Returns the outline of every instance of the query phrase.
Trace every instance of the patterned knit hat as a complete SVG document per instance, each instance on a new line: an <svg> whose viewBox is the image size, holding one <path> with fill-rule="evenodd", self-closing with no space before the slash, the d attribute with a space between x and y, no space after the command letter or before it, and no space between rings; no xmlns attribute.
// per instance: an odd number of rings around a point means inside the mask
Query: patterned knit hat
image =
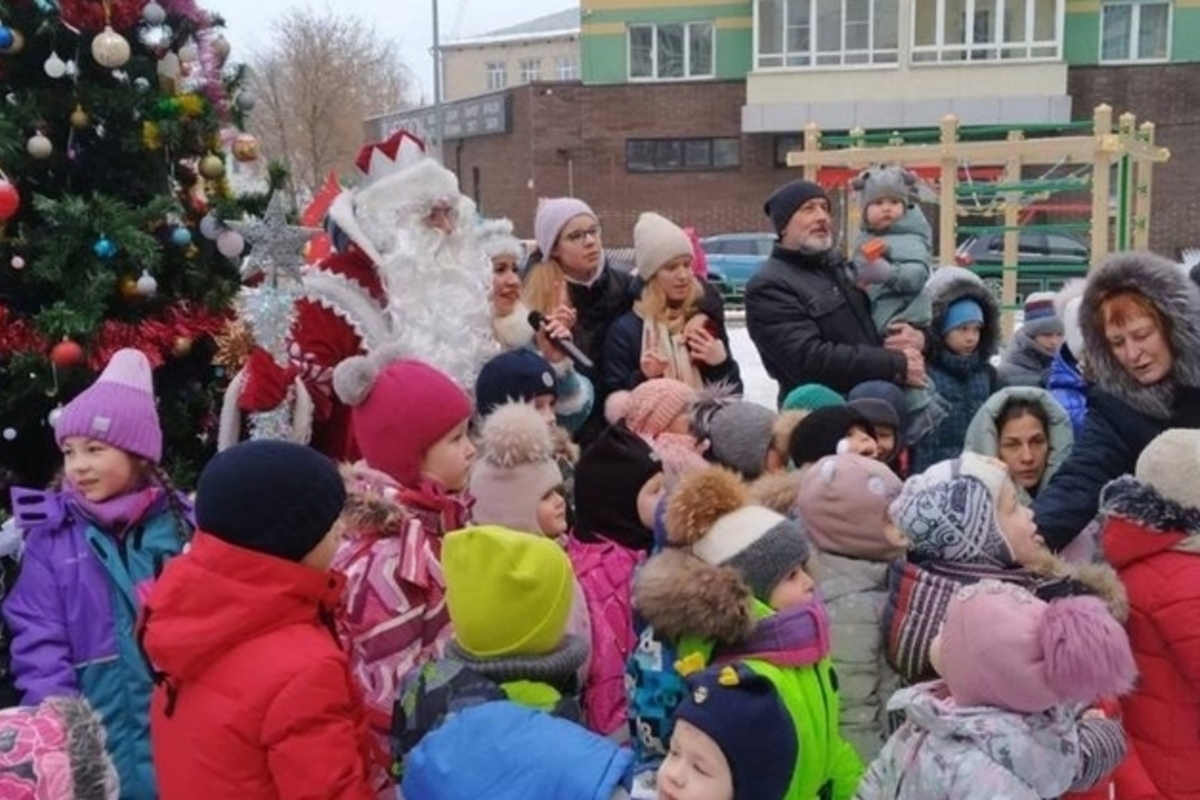
<svg viewBox="0 0 1200 800"><path fill-rule="evenodd" d="M786 396L782 405L782 410L806 410L810 411L828 407L843 406L846 402L842 395L821 384L803 384L792 389Z"/></svg>
<svg viewBox="0 0 1200 800"><path fill-rule="evenodd" d="M1002 567L1014 566L1016 562L1011 549L999 527L996 515L1000 493L1009 479L1005 466L998 460L967 451L960 458L940 462L908 480L890 509L892 518L910 540L910 558L917 561L944 561Z"/></svg>
<svg viewBox="0 0 1200 800"><path fill-rule="evenodd" d="M933 658L959 707L990 706L1027 714L1039 713L1060 705L1090 705L1100 698L1121 696L1132 689L1137 670L1126 633L1101 600L1090 596L1071 597L1046 603L1016 584L986 579L958 591L949 603Z"/></svg>
<svg viewBox="0 0 1200 800"><path fill-rule="evenodd" d="M541 533L537 519L538 505L546 494L563 483L562 474L554 459L554 443L546 421L533 406L521 401L500 406L485 419L481 430L480 458L473 467L470 483L470 491L475 500L473 515L475 522L487 525L497 525L530 534Z"/></svg>
<svg viewBox="0 0 1200 800"><path fill-rule="evenodd" d="M354 434L363 457L369 466L387 474L404 486L414 486L420 478L422 462L428 450L457 426L470 418L472 410L470 398L454 381L427 363L397 357L399 352L385 345L366 356L347 359L334 368L334 390L342 401L352 407L351 418Z"/></svg>
<svg viewBox="0 0 1200 800"><path fill-rule="evenodd" d="M575 581L570 561L561 546L551 540L494 526L479 526L449 533L443 541L442 564L446 586L446 602L457 644L470 655L479 658L495 658L525 655L544 655L558 648L564 638L575 592Z"/></svg>
<svg viewBox="0 0 1200 800"><path fill-rule="evenodd" d="M628 396L622 417L630 430L644 437L651 439L662 433L680 416L686 414L697 399L696 391L682 381L666 378L657 378L639 384Z"/></svg>
<svg viewBox="0 0 1200 800"><path fill-rule="evenodd" d="M796 760L801 757L795 723L770 680L741 664L714 667L688 678L689 692L675 712L675 719L692 725L712 739L724 754L731 773L734 798L782 798L787 796L796 768ZM659 782L667 778L660 774Z"/></svg>
<svg viewBox="0 0 1200 800"><path fill-rule="evenodd" d="M151 364L142 352L134 349L121 349L114 354L97 380L63 408L55 426L56 442L61 446L66 438L78 436L100 441L156 464L160 461L162 453L162 434L155 402Z"/></svg>
<svg viewBox="0 0 1200 800"><path fill-rule="evenodd" d="M688 547L697 558L712 566L729 566L738 571L756 598L765 603L776 585L798 566L803 567L812 555L808 540L797 522L762 506L750 505L747 489L734 473L719 467L712 467L685 475L667 502L667 532L669 544L676 547Z"/></svg>
<svg viewBox="0 0 1200 800"><path fill-rule="evenodd" d="M906 548L887 540L884 530L888 520L889 507L899 494L903 485L899 478L884 464L864 456L848 453L823 458L801 478L796 507L808 533L819 550L849 557L881 561L889 561L903 555Z"/></svg>
<svg viewBox="0 0 1200 800"><path fill-rule="evenodd" d="M41 800L48 798L67 800L116 800L119 794L119 779L106 749L106 736L102 721L84 698L53 697L42 701L39 705L15 707L0 710L0 740L5 744L0 750L0 794L7 800Z"/></svg>
<svg viewBox="0 0 1200 800"><path fill-rule="evenodd" d="M1057 314L1055 306L1055 294L1050 292L1036 292L1030 294L1024 305L1024 320L1021 330L1031 337L1048 334L1064 334L1064 326Z"/></svg>

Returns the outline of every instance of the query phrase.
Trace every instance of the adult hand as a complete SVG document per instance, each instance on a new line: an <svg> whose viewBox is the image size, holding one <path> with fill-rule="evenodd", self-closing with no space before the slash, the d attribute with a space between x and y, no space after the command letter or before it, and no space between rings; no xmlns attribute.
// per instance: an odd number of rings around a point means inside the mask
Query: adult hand
<svg viewBox="0 0 1200 800"><path fill-rule="evenodd" d="M560 363L568 358L567 354L554 344L550 339L568 340L572 338L570 326L566 325L557 317L550 317L535 334L535 341L537 348L543 357L551 364L556 364Z"/></svg>
<svg viewBox="0 0 1200 800"><path fill-rule="evenodd" d="M920 351L910 348L903 350L907 363L906 368L906 385L913 388L922 388L927 386L929 381L924 357Z"/></svg>
<svg viewBox="0 0 1200 800"><path fill-rule="evenodd" d="M911 349L924 352L926 344L926 338L923 332L907 323L900 322L889 326L888 335L883 345L890 349L901 351Z"/></svg>
<svg viewBox="0 0 1200 800"><path fill-rule="evenodd" d="M723 342L704 329L691 331L686 337L686 342L691 358L695 361L714 367L724 363L728 358L728 354Z"/></svg>
<svg viewBox="0 0 1200 800"><path fill-rule="evenodd" d="M643 376L649 379L661 378L665 374L669 361L661 353L654 349L647 349L642 352L639 368Z"/></svg>

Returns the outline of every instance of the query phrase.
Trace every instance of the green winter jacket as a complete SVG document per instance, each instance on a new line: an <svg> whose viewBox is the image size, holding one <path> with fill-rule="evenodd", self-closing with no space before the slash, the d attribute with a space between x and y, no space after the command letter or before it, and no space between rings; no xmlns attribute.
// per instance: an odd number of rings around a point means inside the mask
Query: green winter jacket
<svg viewBox="0 0 1200 800"><path fill-rule="evenodd" d="M930 298L924 288L931 274L932 242L932 229L921 207L914 206L883 235L875 235L863 228L854 242L853 254L858 254L862 245L874 238L882 239L888 248L884 258L892 264L893 270L889 279L881 284L868 285L866 290L871 302L872 320L882 335L893 323L906 322L917 327L928 327L932 321L932 307Z"/></svg>

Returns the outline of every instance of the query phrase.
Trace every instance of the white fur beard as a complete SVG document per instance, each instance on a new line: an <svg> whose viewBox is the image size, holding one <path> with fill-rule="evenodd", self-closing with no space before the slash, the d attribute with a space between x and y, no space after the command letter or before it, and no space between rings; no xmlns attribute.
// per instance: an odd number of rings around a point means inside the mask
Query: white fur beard
<svg viewBox="0 0 1200 800"><path fill-rule="evenodd" d="M469 392L473 392L475 380L482 365L499 351L492 332L489 293L491 282L491 263L469 236L458 233L448 236L424 226L399 234L396 248L378 267L390 299L387 312L396 341L406 356L421 360L441 370Z"/></svg>

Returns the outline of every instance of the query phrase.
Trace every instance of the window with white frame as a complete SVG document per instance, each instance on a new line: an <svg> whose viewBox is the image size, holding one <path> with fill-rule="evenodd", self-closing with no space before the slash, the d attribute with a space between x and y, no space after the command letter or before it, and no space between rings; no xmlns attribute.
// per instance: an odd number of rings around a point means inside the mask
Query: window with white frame
<svg viewBox="0 0 1200 800"><path fill-rule="evenodd" d="M579 67L577 59L572 56L560 56L556 58L556 69L557 79L561 81L570 81L579 79Z"/></svg>
<svg viewBox="0 0 1200 800"><path fill-rule="evenodd" d="M1152 61L1166 61L1169 57L1169 48L1171 24L1171 4L1167 2L1115 2L1103 4L1101 11L1101 49L1100 58L1102 62Z"/></svg>
<svg viewBox="0 0 1200 800"><path fill-rule="evenodd" d="M503 89L507 87L507 70L505 62L501 61L499 62L487 62L485 66L488 91L494 91Z"/></svg>
<svg viewBox="0 0 1200 800"><path fill-rule="evenodd" d="M521 83L525 84L534 82L540 80L541 59L532 58L530 59L522 59L519 64L520 78Z"/></svg>
<svg viewBox="0 0 1200 800"><path fill-rule="evenodd" d="M672 24L646 24L630 25L628 29L629 74L630 80L663 80L714 77L714 26L710 21Z"/></svg>
<svg viewBox="0 0 1200 800"><path fill-rule="evenodd" d="M755 3L756 47L756 68L761 69L879 64L894 64L898 62L899 0L759 0Z"/></svg>
<svg viewBox="0 0 1200 800"><path fill-rule="evenodd" d="M915 0L913 7L914 18L912 60L917 63L934 63L1001 60L1053 60L1061 57L1062 45L1061 11L1064 0Z"/></svg>

